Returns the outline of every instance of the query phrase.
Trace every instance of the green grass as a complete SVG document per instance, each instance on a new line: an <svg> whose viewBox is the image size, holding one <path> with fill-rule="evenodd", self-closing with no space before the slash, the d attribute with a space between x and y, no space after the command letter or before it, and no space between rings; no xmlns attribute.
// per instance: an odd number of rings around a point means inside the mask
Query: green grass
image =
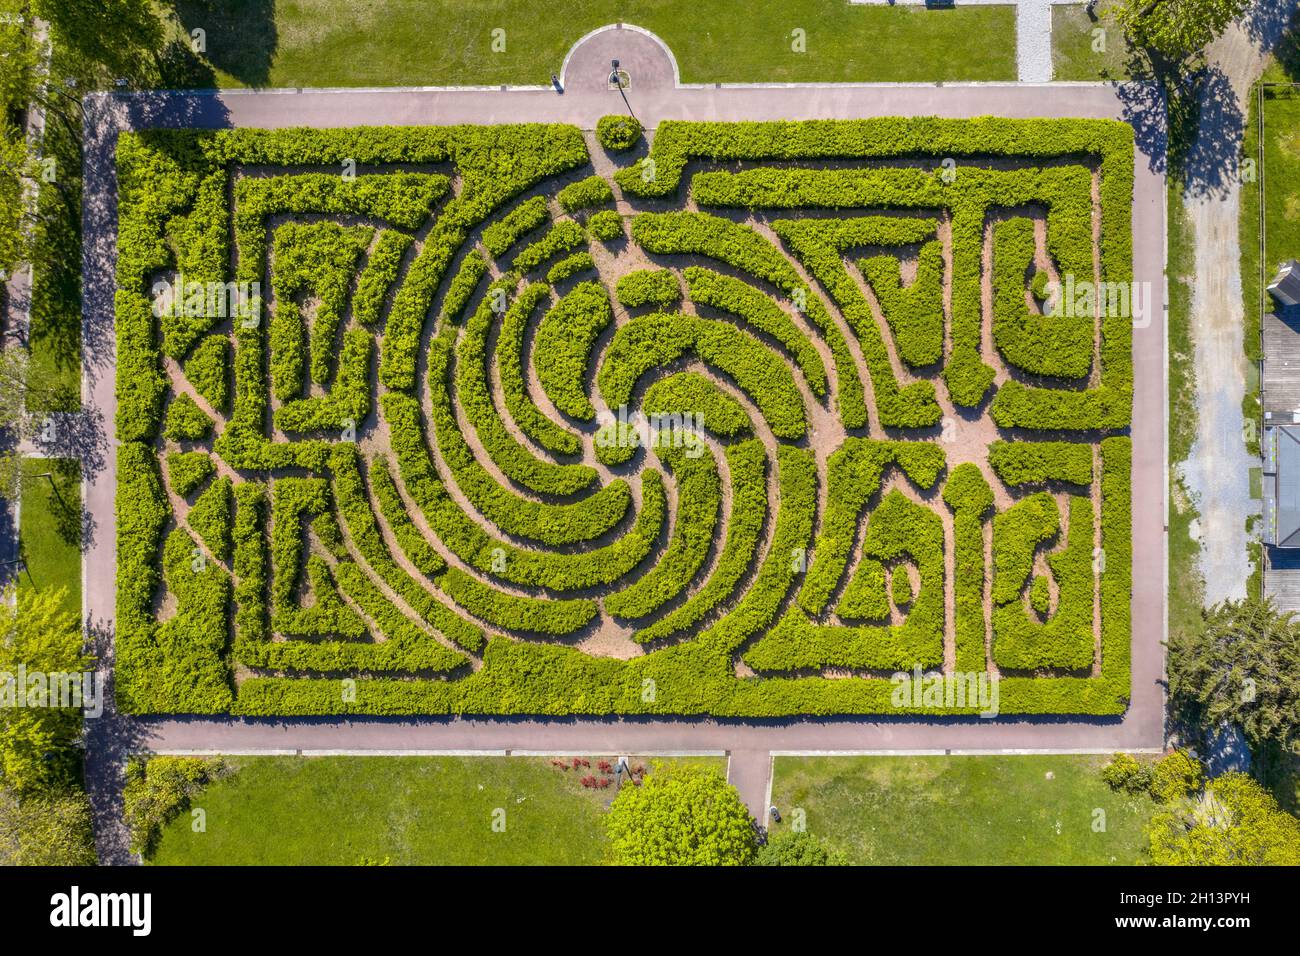
<svg viewBox="0 0 1300 956"><path fill-rule="evenodd" d="M81 599L80 524L81 520L80 469L75 462L62 459L24 459L23 464L23 489L21 503L19 539L20 553L26 562L26 572L19 575L19 599L32 588L43 589L61 587L67 588L66 608L80 617ZM38 477L51 472L52 478Z"/></svg>
<svg viewBox="0 0 1300 956"><path fill-rule="evenodd" d="M956 756L952 757L863 757L777 758L772 798L788 827L801 809L806 813L806 829L844 851L852 863L893 865L1130 864L1140 861L1145 843L1143 828L1156 807L1149 797L1114 793L1098 776L1108 756ZM1098 810L1104 811L1105 832L1094 830Z"/></svg>
<svg viewBox="0 0 1300 956"><path fill-rule="evenodd" d="M1242 157L1258 164L1255 178L1242 183L1239 213L1239 238L1241 250L1241 276L1245 315L1244 346L1248 357L1254 362L1261 358L1260 329L1262 285L1269 281L1281 260L1300 256L1300 87L1265 86L1263 100L1264 138L1262 156L1260 152L1258 87L1252 89L1248 98ZM1300 13L1296 14L1290 32L1283 37L1260 78L1264 84L1300 84ZM1261 202L1264 206L1266 259L1261 270L1259 248ZM1274 307L1265 292L1264 310ZM1268 273L1261 284L1261 271Z"/></svg>
<svg viewBox="0 0 1300 956"><path fill-rule="evenodd" d="M573 42L595 28L621 20L657 33L677 55L683 82L1015 80L1015 13L1011 6L940 9L852 5L845 0L754 0L741 6L720 0L577 0L564 4L560 16L552 0L361 0L343 5L333 0L231 0L218 15L198 0L180 0L172 30L177 37L202 27L206 32L208 79L224 86L313 86L547 84ZM506 51L492 52L493 29L505 29ZM792 52L793 30L805 30L806 53ZM201 68L189 82L201 84Z"/></svg>
<svg viewBox="0 0 1300 956"><path fill-rule="evenodd" d="M36 412L80 410L81 262L80 214L81 200L81 134L79 113L67 110L65 100L55 99L65 109L48 113L41 148L42 157L53 162L51 182L41 182L38 197L40 215L34 231L32 298L30 337L32 379L38 386L29 397L29 408ZM66 81L75 80L75 89L86 92L102 86L93 66L69 51L56 31L51 31L50 83L56 88L65 88Z"/></svg>
<svg viewBox="0 0 1300 956"><path fill-rule="evenodd" d="M1198 568L1200 545L1190 534L1192 523L1199 515L1173 469L1188 458L1194 440L1198 416L1197 409L1194 362L1194 343L1191 330L1191 284L1194 274L1194 241L1191 224L1182 200L1182 187L1176 177L1171 176L1168 183L1167 204L1169 218L1167 272L1169 305L1167 314L1169 362L1169 455L1171 468L1169 522L1169 625L1171 631L1199 631L1202 625L1203 582Z"/></svg>
<svg viewBox="0 0 1300 956"><path fill-rule="evenodd" d="M1087 16L1084 3L1052 6L1052 38L1054 79L1064 81L1090 81L1124 79L1129 77L1128 63L1132 54L1122 29L1112 18L1099 11L1095 21ZM1105 31L1101 37L1094 36L1094 30ZM1094 45L1104 44L1104 50L1095 50Z"/></svg>
<svg viewBox="0 0 1300 956"><path fill-rule="evenodd" d="M152 863L167 865L353 865L365 860L428 865L589 865L604 861L605 839L601 816L616 790L595 791L581 787L579 778L590 771L561 770L542 758L456 757L231 757L238 772L213 784L191 802L206 813L206 833L192 833L190 814L183 814L166 827ZM494 810L505 810L505 831L493 831ZM723 770L723 761L705 761Z"/></svg>

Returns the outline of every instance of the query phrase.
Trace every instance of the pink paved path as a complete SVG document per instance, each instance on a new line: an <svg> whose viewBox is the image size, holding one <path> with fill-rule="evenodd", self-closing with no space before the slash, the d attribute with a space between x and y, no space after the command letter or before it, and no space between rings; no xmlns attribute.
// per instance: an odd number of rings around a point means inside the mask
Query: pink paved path
<svg viewBox="0 0 1300 956"><path fill-rule="evenodd" d="M632 76L628 98L637 116L651 129L662 119L745 120L792 118L857 118L888 115L1129 118L1126 101L1142 104L1134 199L1134 276L1161 295L1164 288L1165 228L1162 124L1145 88L1086 84L1012 85L914 85L678 86L671 56L655 39L631 29L600 31L575 47L563 69L564 94L544 89L235 91L219 94L152 93L88 97L85 201L83 390L86 407L99 414L110 433L115 410L112 297L116 206L112 153L118 130L135 127L313 126L563 121L590 129L602 114L624 111L619 94L605 87L611 56ZM856 720L745 722L602 719L545 720L493 719L290 719L254 721L231 718L136 720L112 714L90 722L87 779L96 801L103 859L123 860L116 793L124 754L136 749L233 751L346 749L353 751L454 750L513 750L612 753L718 750L736 753L733 774L755 816L763 820L768 751L955 750L1111 750L1157 748L1163 744L1163 639L1165 631L1166 533L1165 326L1163 312L1134 334L1133 550L1134 564L1132 704L1122 719ZM111 670L111 632L114 615L114 444L109 436L102 466L87 478L86 506L95 519L95 536L85 555L84 610L96 635L106 677Z"/></svg>

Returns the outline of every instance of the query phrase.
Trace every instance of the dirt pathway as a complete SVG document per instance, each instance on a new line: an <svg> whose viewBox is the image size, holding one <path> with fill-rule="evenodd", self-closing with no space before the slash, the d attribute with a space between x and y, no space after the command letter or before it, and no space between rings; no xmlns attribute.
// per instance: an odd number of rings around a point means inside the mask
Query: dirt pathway
<svg viewBox="0 0 1300 956"><path fill-rule="evenodd" d="M1262 0L1244 21L1232 25L1209 49L1210 74L1201 95L1202 123L1189 157L1184 203L1194 232L1195 258L1192 315L1198 418L1195 442L1181 472L1199 510L1200 569L1205 585L1205 605L1245 597L1249 572L1247 517L1259 513L1259 504L1249 496L1249 469L1258 463L1244 447L1242 408L1248 365L1243 349L1243 309L1238 231L1240 185L1236 171L1250 88L1261 72L1285 21L1277 11L1292 8L1285 0Z"/></svg>

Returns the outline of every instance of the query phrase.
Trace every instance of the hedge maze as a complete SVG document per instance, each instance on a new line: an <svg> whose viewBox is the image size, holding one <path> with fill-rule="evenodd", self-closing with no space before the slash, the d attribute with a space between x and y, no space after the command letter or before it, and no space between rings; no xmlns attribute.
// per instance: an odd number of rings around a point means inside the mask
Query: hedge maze
<svg viewBox="0 0 1300 956"><path fill-rule="evenodd" d="M1110 120L911 119L823 122L660 124L647 153L638 128L606 126L613 149L569 125L148 132L123 134L118 144L116 684L120 707L131 713L651 714L749 717L979 710L938 699L897 703L895 672L998 676L1001 713L1120 714L1129 696L1131 319L1100 307L1061 310L1051 298L1061 282L1130 282L1133 131Z"/></svg>

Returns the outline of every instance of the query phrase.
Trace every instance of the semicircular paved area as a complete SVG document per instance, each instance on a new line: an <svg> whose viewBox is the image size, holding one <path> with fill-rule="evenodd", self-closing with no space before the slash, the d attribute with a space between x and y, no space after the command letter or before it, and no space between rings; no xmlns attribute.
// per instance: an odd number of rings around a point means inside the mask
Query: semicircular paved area
<svg viewBox="0 0 1300 956"><path fill-rule="evenodd" d="M613 24L596 30L579 40L566 57L561 73L561 80L565 90L587 93L608 89L612 60L618 59L620 70L627 73L632 90L670 89L677 85L679 78L675 59L666 45L651 33L633 25Z"/></svg>

